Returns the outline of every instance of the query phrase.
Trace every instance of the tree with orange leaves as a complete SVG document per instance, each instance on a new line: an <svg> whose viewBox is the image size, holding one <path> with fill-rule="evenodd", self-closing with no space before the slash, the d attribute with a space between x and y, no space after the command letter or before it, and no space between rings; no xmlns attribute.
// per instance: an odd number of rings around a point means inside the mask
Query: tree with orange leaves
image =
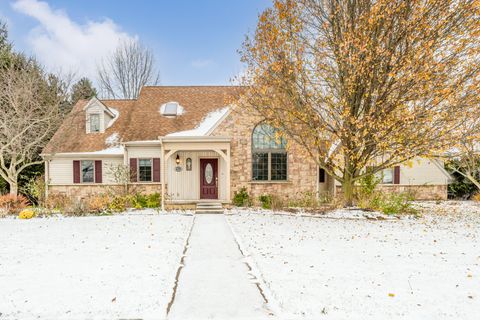
<svg viewBox="0 0 480 320"><path fill-rule="evenodd" d="M334 0L275 0L273 7L261 13L255 34L246 38L241 51L242 61L247 65L247 72L239 81L248 87L238 103L255 111L301 147L317 164L341 183L347 205L351 205L354 199L354 187L356 182L367 174L365 167L371 167L374 173L416 157L429 155L450 148L461 118L465 116L464 106L478 105L479 93L478 85L479 69L480 2L473 0L358 0L354 1Z"/></svg>

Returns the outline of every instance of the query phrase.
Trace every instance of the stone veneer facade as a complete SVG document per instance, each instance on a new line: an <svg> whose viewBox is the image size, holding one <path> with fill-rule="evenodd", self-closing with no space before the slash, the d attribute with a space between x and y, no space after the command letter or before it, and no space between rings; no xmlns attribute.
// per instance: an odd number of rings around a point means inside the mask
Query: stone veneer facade
<svg viewBox="0 0 480 320"><path fill-rule="evenodd" d="M383 185L378 185L377 190L387 193L402 193L407 192L412 194L416 200L447 200L448 196L448 185L405 185L385 184ZM336 191L337 195L341 196L342 192L341 186L336 186Z"/></svg>
<svg viewBox="0 0 480 320"><path fill-rule="evenodd" d="M49 186L49 194L64 194L70 197L78 199L82 199L94 194L104 194L114 192L121 192L124 186L114 185L109 185L105 184L101 185L89 184L88 185L80 184L78 185L53 185ZM161 183L150 183L148 184L130 184L129 189L139 192L147 194L154 193L161 193Z"/></svg>
<svg viewBox="0 0 480 320"><path fill-rule="evenodd" d="M252 181L252 133L255 126L261 122L261 118L252 115L248 112L240 113L234 109L221 124L217 127L213 133L214 136L218 136L231 137L231 197L232 199L235 191L239 191L242 187L246 187L248 192L257 200L260 195L265 194L272 194L280 197L284 199L300 198L307 193L315 193L317 190L317 166L309 157L304 154L299 146L293 143L288 142L287 152L288 156L287 171L287 181L276 182L262 181Z"/></svg>

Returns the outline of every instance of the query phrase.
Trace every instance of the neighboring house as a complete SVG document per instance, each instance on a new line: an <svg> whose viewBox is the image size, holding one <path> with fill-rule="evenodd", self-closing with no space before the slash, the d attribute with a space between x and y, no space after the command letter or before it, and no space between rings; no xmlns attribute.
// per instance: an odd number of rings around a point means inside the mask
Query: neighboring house
<svg viewBox="0 0 480 320"><path fill-rule="evenodd" d="M195 204L202 201L231 202L234 192L245 186L255 198L265 193L275 194L285 198L300 198L306 194L335 194L339 188L338 184L305 155L298 146L292 143L287 150L285 139L272 139L275 129L264 123L260 118L241 109L230 108L228 104L242 88L231 86L151 86L143 88L137 100L100 100L93 98L89 101L78 102L43 152L46 168L47 194L62 193L75 197L83 197L89 194L106 192L111 188L121 188L125 181L118 178L121 167L130 172L129 185L142 192L160 192L169 203L180 204ZM415 190L419 199L444 199L447 195L447 187L450 177L438 160L420 159L413 162L413 166L402 166L385 170L381 187L395 191Z"/></svg>

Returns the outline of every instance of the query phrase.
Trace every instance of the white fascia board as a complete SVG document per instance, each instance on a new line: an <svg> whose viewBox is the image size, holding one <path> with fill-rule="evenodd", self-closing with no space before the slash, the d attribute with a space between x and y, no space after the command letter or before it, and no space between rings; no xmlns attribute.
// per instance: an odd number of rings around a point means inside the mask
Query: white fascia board
<svg viewBox="0 0 480 320"><path fill-rule="evenodd" d="M164 137L160 137L161 141L165 143L166 142L194 142L201 143L205 142L209 143L214 142L231 142L232 139L228 137L206 136L168 136Z"/></svg>
<svg viewBox="0 0 480 320"><path fill-rule="evenodd" d="M221 123L229 116L232 111L233 106L228 106L228 109L222 117L207 131L206 136L210 136Z"/></svg>
<svg viewBox="0 0 480 320"><path fill-rule="evenodd" d="M89 108L91 106L95 104L99 104L104 110L106 112L113 118L115 118L115 113L113 112L104 104L97 98L96 97L92 97L89 101L84 107L83 110L85 110Z"/></svg>

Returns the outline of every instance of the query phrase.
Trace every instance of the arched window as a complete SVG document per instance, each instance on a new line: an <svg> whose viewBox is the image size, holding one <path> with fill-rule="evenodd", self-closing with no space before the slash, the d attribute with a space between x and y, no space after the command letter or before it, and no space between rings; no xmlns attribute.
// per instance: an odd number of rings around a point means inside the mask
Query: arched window
<svg viewBox="0 0 480 320"><path fill-rule="evenodd" d="M286 141L283 137L279 135L278 130L267 124L261 123L254 128L252 136L252 180L257 181L287 181L287 162Z"/></svg>

